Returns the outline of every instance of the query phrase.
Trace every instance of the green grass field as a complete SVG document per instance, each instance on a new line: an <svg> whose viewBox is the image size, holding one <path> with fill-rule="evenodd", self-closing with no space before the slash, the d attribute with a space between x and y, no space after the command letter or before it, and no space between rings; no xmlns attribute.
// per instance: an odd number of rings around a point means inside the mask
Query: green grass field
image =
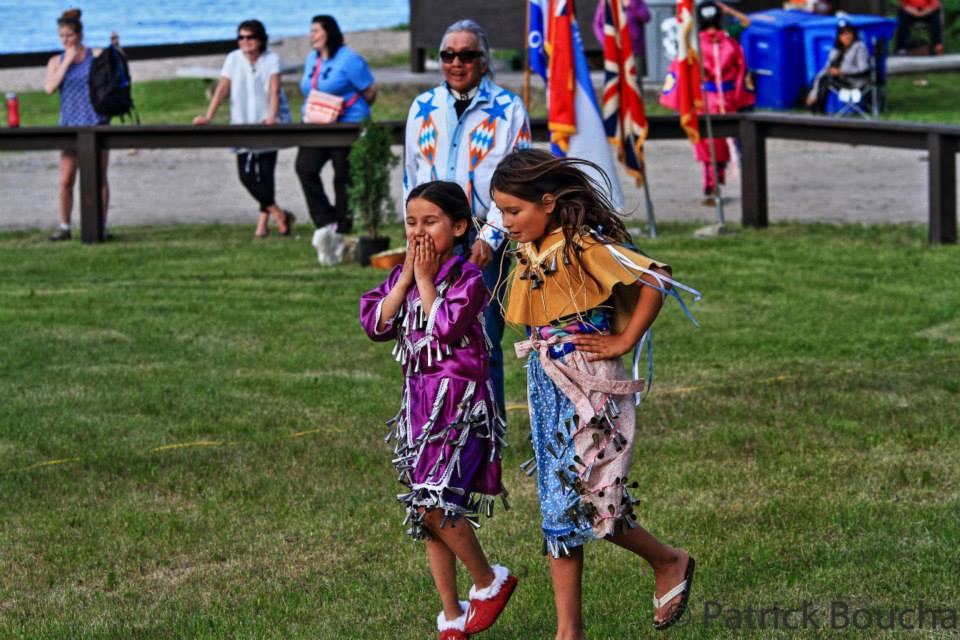
<svg viewBox="0 0 960 640"><path fill-rule="evenodd" d="M147 638L431 638L438 606L420 546L405 539L383 422L397 410L401 374L386 345L369 343L357 323L357 297L385 274L353 266L319 269L306 237L251 242L247 226L210 225L122 229L119 241L93 248L75 241L52 247L39 232L0 233L0 638ZM704 291L704 299L692 307L703 326L696 330L671 302L656 325L656 383L640 414L632 477L640 482L638 513L645 526L699 559L690 624L669 634L671 638L822 637L827 633L724 628L732 607L827 605L834 599L872 609L960 606L960 510L958 412L960 405L960 249L928 246L920 226L781 225L708 240L691 239L692 227L666 224L659 240L640 242L650 254L673 263L678 278ZM480 537L493 559L513 567L522 582L501 622L483 636L490 639L551 639L554 618L547 561L540 554L535 483L517 469L528 455L526 414L513 411L504 467L514 509L485 523ZM585 615L591 639L650 638L652 575L639 561L603 542L587 548ZM522 403L525 391L521 363L508 359L508 399ZM706 601L722 603L727 617L703 626ZM955 637L953 631L928 631L882 637ZM877 638L880 631L851 629L848 637Z"/></svg>

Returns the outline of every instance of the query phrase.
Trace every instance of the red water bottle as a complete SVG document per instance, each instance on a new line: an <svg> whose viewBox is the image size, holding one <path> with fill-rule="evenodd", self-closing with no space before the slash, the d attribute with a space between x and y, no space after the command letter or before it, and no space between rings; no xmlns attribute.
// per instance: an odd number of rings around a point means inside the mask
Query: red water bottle
<svg viewBox="0 0 960 640"><path fill-rule="evenodd" d="M7 123L8 128L16 128L20 126L19 99L16 93L12 92L7 92L6 97Z"/></svg>

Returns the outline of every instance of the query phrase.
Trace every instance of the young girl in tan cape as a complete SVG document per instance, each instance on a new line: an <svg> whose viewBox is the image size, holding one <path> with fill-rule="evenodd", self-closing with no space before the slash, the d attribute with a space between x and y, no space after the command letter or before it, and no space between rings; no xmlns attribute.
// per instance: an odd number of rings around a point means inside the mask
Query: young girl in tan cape
<svg viewBox="0 0 960 640"><path fill-rule="evenodd" d="M587 161L555 157L541 150L515 151L501 162L491 180L491 195L503 214L505 228L519 245L505 320L528 327L529 339L516 345L518 357L528 357L528 394L545 552L550 555L558 623L557 640L578 640L584 637L581 615L581 583L584 543L602 537L647 560L655 574L653 626L662 630L674 624L686 609L696 561L686 551L668 546L637 525L627 479L635 435L634 397L638 397L644 382L629 378L619 358L645 340L666 294L679 298L678 289L698 293L671 279L669 265L649 259L630 247L630 236L596 183L580 170L581 165L603 174Z"/></svg>

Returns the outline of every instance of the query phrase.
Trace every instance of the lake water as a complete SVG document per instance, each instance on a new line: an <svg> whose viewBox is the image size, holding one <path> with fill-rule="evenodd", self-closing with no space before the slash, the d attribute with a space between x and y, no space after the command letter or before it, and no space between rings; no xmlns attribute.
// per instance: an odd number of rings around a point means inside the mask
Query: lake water
<svg viewBox="0 0 960 640"><path fill-rule="evenodd" d="M60 49L56 21L63 11L75 5L83 9L84 39L89 46L102 46L108 43L111 30L119 33L122 45L160 44L232 39L240 22L254 17L264 23L271 38L284 36L307 35L312 15L329 14L335 16L343 31L392 27L409 22L409 0L315 0L308 2L289 0L209 0L205 1L171 0L83 0L77 4L55 0L0 0L0 54Z"/></svg>

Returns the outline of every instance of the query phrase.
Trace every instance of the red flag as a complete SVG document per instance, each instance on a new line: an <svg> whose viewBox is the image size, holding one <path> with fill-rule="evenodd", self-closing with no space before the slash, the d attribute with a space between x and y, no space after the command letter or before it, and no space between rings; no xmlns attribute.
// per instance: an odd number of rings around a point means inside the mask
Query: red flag
<svg viewBox="0 0 960 640"><path fill-rule="evenodd" d="M703 104L701 85L699 56L693 41L693 0L677 0L677 57L671 64L665 79L660 101L665 106L679 112L681 125L692 143L698 143L700 138L696 114L702 110Z"/></svg>
<svg viewBox="0 0 960 640"><path fill-rule="evenodd" d="M569 137L576 132L576 120L575 97L577 79L575 71L572 29L573 9L567 0L552 0L548 3L547 30L545 41L545 49L549 57L548 68L548 127L551 133L551 141L566 153L569 146Z"/></svg>
<svg viewBox="0 0 960 640"><path fill-rule="evenodd" d="M648 126L643 101L637 82L637 68L627 23L626 13L622 0L604 0L604 39L603 43L605 79L602 110L605 130L609 141L617 150L619 160L624 163L627 171L636 178L638 187L643 185L643 144L647 136Z"/></svg>

